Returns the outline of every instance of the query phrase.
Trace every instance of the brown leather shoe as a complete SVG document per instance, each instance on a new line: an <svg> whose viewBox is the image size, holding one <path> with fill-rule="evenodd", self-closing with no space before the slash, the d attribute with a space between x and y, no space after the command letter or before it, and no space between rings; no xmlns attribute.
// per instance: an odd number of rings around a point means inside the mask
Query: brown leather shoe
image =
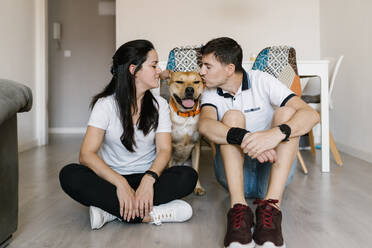
<svg viewBox="0 0 372 248"><path fill-rule="evenodd" d="M269 199L267 200L258 200L258 199L254 201L254 204L258 204L256 211L256 223L253 235L253 239L256 244L256 248L275 247L285 248L284 240L283 239L281 227L282 215L281 211L271 205L278 203L278 200Z"/></svg>
<svg viewBox="0 0 372 248"><path fill-rule="evenodd" d="M254 243L252 239L251 229L253 225L253 214L251 210L248 206L240 204L235 204L229 211L227 215L227 230L224 241L224 246L227 248L239 247L250 248L254 248Z"/></svg>

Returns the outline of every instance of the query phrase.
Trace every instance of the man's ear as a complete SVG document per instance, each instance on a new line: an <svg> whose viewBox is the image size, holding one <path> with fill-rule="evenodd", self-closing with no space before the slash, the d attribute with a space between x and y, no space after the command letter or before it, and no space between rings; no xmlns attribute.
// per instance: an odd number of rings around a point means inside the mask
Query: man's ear
<svg viewBox="0 0 372 248"><path fill-rule="evenodd" d="M169 71L170 75L168 81L167 79L167 84L169 87L172 78L174 78L174 75L176 73L170 70Z"/></svg>
<svg viewBox="0 0 372 248"><path fill-rule="evenodd" d="M169 87L171 79L173 76L174 72L170 70L165 70L161 72L160 75L161 80L167 81L166 82Z"/></svg>
<svg viewBox="0 0 372 248"><path fill-rule="evenodd" d="M133 76L136 68L136 65L131 64L129 67L129 71Z"/></svg>
<svg viewBox="0 0 372 248"><path fill-rule="evenodd" d="M231 63L227 65L226 68L229 76L233 75L235 72L235 65Z"/></svg>

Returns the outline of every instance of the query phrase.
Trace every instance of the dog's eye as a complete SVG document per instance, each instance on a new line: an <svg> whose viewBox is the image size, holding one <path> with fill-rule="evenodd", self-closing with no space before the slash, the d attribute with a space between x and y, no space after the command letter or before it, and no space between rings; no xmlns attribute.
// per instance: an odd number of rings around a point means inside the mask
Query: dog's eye
<svg viewBox="0 0 372 248"><path fill-rule="evenodd" d="M201 82L199 81L194 81L194 84L199 84Z"/></svg>
<svg viewBox="0 0 372 248"><path fill-rule="evenodd" d="M183 84L183 81L176 81L176 83Z"/></svg>

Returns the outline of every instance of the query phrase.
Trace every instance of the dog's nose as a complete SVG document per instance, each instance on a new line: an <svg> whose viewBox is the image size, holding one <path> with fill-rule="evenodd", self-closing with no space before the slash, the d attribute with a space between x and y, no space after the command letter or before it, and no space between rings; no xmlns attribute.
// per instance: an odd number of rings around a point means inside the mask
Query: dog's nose
<svg viewBox="0 0 372 248"><path fill-rule="evenodd" d="M188 96L193 96L194 92L194 88L192 87L187 87L185 90L185 95Z"/></svg>

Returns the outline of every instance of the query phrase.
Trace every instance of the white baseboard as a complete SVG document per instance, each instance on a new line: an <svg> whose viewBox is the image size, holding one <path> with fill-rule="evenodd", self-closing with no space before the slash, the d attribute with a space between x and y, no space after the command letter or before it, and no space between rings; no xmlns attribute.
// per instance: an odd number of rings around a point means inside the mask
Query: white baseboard
<svg viewBox="0 0 372 248"><path fill-rule="evenodd" d="M86 127L79 127L75 128L49 128L49 134L85 134L86 130Z"/></svg>
<svg viewBox="0 0 372 248"><path fill-rule="evenodd" d="M372 163L372 154L371 152L367 152L356 149L348 145L340 143L341 142L336 142L336 144L339 150L354 157L364 160L370 163Z"/></svg>
<svg viewBox="0 0 372 248"><path fill-rule="evenodd" d="M32 140L28 142L21 144L18 145L18 151L19 153L22 152L26 151L38 146L38 141L39 140L36 139Z"/></svg>

